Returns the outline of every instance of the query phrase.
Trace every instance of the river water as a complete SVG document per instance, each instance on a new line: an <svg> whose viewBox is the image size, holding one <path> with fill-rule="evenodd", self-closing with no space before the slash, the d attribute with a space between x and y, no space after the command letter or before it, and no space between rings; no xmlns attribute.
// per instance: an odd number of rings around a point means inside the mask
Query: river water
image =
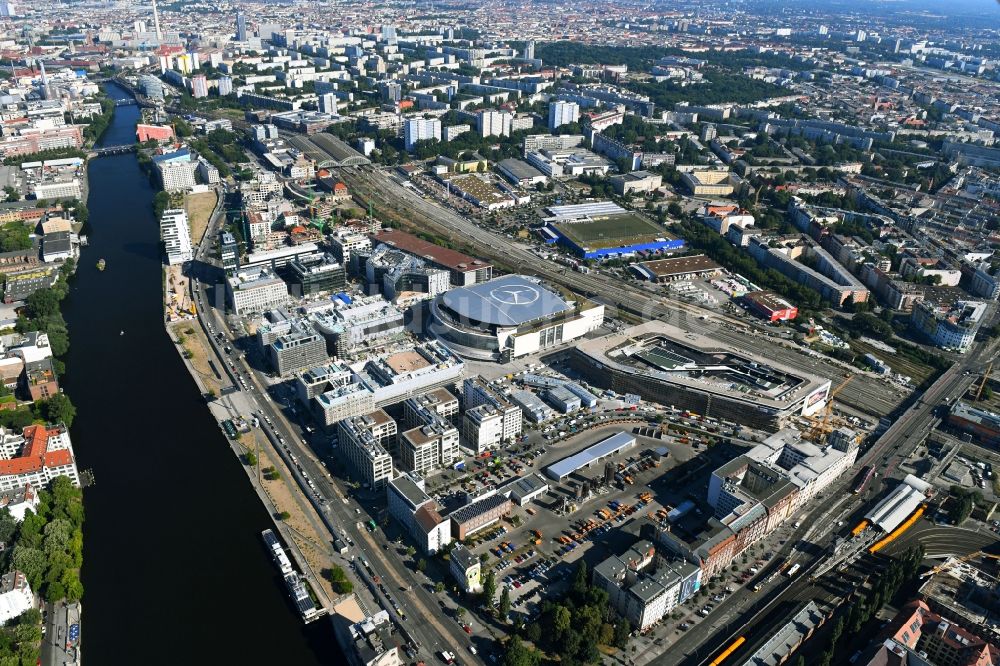
<svg viewBox="0 0 1000 666"><path fill-rule="evenodd" d="M86 508L82 653L86 664L267 664L298 665L343 663L328 621L303 626L287 598L285 587L262 544L259 533L272 524L163 328L161 297L162 272L157 227L150 208L154 192L133 154L96 158L89 163L89 246L83 249L79 269L63 308L71 336L64 387L78 409L71 433L80 468L93 470L96 484L85 491ZM119 107L102 143L106 145L133 143L138 106ZM108 92L115 98L126 97L122 90L112 85ZM95 268L99 257L108 263L104 273Z"/></svg>

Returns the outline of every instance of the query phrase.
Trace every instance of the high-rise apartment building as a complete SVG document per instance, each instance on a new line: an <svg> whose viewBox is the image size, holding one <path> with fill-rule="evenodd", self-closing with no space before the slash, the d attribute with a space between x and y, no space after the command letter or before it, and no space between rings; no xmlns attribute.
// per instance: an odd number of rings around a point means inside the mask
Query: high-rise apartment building
<svg viewBox="0 0 1000 666"><path fill-rule="evenodd" d="M550 104L549 111L548 125L549 129L556 129L562 125L579 122L579 106L576 102L556 101Z"/></svg>
<svg viewBox="0 0 1000 666"><path fill-rule="evenodd" d="M430 119L418 118L416 119L410 119L405 122L404 128L405 146L408 151L412 149L416 142L423 140L428 140L435 139L441 141L441 122L437 119Z"/></svg>

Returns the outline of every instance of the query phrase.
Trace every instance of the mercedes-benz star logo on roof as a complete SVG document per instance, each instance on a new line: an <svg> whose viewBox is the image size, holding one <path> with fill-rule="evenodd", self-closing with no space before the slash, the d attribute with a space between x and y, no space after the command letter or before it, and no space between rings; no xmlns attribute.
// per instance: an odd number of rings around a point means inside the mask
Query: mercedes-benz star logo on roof
<svg viewBox="0 0 1000 666"><path fill-rule="evenodd" d="M525 285L512 285L514 286L499 287L491 291L490 295L494 300L504 304L515 305L524 305L532 303L539 298L539 293L535 288Z"/></svg>

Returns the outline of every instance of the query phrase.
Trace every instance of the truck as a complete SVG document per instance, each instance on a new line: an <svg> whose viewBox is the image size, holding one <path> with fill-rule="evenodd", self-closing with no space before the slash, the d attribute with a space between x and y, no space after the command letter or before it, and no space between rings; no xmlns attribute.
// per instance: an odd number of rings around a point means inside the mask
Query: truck
<svg viewBox="0 0 1000 666"><path fill-rule="evenodd" d="M669 522L673 523L678 521L692 511L695 507L694 503L690 500L685 500L672 510L668 514L667 518Z"/></svg>
<svg viewBox="0 0 1000 666"><path fill-rule="evenodd" d="M534 545L541 545L542 541L543 533L539 530L536 529L531 531L534 537Z"/></svg>

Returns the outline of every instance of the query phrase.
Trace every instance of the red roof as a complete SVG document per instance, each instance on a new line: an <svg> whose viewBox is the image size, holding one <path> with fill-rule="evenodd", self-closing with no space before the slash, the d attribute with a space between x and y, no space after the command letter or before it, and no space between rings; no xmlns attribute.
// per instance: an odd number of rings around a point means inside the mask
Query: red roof
<svg viewBox="0 0 1000 666"><path fill-rule="evenodd" d="M460 271L478 270L491 265L486 262L453 250L436 245L406 232L392 229L381 231L374 236L379 243L386 243L417 256L449 269Z"/></svg>
<svg viewBox="0 0 1000 666"><path fill-rule="evenodd" d="M51 451L47 450L49 437L59 433L59 428L50 429L40 425L34 425L24 428L23 433L25 444L21 456L8 460L0 460L0 476L8 476L25 474L39 471L45 467L58 467L71 464L73 459L69 449L62 449Z"/></svg>

